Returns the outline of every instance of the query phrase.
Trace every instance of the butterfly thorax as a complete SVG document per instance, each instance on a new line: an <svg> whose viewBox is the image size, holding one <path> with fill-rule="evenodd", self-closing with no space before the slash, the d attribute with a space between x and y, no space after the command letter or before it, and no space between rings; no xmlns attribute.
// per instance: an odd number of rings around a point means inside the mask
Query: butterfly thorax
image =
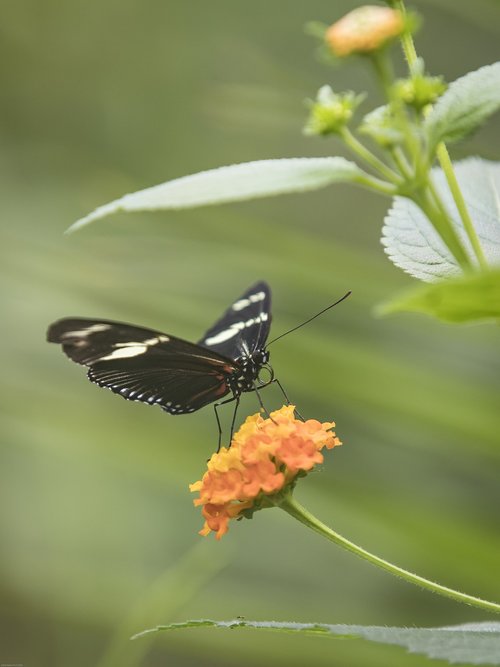
<svg viewBox="0 0 500 667"><path fill-rule="evenodd" d="M237 360L239 370L235 370L229 379L228 384L230 389L235 396L239 396L243 392L253 391L256 386L263 386L267 384L272 380L274 376L272 368L268 363L269 359L269 352L266 350L257 350L253 354L243 356ZM270 376L264 380L259 377L264 368Z"/></svg>

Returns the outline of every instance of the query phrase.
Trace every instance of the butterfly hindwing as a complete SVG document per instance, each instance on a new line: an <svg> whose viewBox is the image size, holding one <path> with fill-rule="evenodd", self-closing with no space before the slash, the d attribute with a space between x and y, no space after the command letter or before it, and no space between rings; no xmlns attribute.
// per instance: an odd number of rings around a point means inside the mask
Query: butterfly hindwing
<svg viewBox="0 0 500 667"><path fill-rule="evenodd" d="M48 341L62 344L65 354L75 362L89 367L88 376L90 380L128 399L159 405L168 412L175 414L192 412L230 392L227 379L237 368L231 361L214 352L184 340L153 330L108 320L99 320L68 318L54 323L48 330Z"/></svg>
<svg viewBox="0 0 500 667"><path fill-rule="evenodd" d="M157 359L151 357L144 359L128 359L117 362L99 362L89 368L88 377L91 381L103 387L107 387L127 399L158 405L171 414L179 414L193 412L225 395L229 392L226 375L206 366L198 369L192 367L174 368L168 363L163 364Z"/></svg>
<svg viewBox="0 0 500 667"><path fill-rule="evenodd" d="M233 360L237 360L243 357L252 356L254 352L264 349L271 325L271 300L270 289L267 283L262 281L256 283L242 294L226 311L223 315L204 335L198 344L203 346Z"/></svg>

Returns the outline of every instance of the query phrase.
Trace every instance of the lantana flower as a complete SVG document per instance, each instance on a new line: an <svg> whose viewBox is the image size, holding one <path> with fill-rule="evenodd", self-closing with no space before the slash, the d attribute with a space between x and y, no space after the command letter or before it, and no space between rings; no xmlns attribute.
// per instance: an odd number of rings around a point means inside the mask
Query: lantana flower
<svg viewBox="0 0 500 667"><path fill-rule="evenodd" d="M258 413L248 417L234 437L230 448L223 448L212 456L208 463L208 469L201 479L190 486L191 492L199 492L199 497L193 501L196 506L201 506L205 524L199 534L206 535L214 531L218 540L227 532L229 521L234 518L251 517L254 511L278 504L280 499L293 488L298 478L305 475L315 466L323 462L322 448L332 449L342 443L332 430L335 422L322 422L312 419L305 421L295 418L294 406L287 405L271 414L269 418L264 418Z"/></svg>
<svg viewBox="0 0 500 667"><path fill-rule="evenodd" d="M463 593L425 578L400 567L364 549L333 530L317 518L298 502L292 492L297 480L323 461L322 449L329 449L342 444L333 431L334 423L314 420L301 421L295 418L294 406L288 405L274 412L266 420L259 413L249 417L234 436L230 448L223 448L212 456L208 463L208 469L201 480L189 486L191 491L200 493L194 504L201 507L206 522L199 534L206 535L214 531L218 540L226 533L230 519L250 518L256 510L276 505L305 526L339 546L394 575L435 593L485 610L500 613L500 604Z"/></svg>

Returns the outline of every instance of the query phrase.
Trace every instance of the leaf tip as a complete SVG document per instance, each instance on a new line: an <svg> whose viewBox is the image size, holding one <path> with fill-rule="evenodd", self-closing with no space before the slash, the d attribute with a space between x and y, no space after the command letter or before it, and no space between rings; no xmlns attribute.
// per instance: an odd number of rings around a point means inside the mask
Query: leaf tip
<svg viewBox="0 0 500 667"><path fill-rule="evenodd" d="M105 217L122 209L115 201L96 208L96 209L89 214L79 219L67 228L64 233L66 235L72 234L94 221Z"/></svg>

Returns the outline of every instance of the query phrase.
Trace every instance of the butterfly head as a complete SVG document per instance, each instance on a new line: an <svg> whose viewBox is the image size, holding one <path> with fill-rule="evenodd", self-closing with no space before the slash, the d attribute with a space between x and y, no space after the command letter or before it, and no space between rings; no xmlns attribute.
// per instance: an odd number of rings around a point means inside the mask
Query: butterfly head
<svg viewBox="0 0 500 667"><path fill-rule="evenodd" d="M270 383L274 378L274 373L269 363L269 352L264 349L260 349L251 354L241 357L238 361L239 367L238 372L234 373L230 381L230 389L236 394L254 390L256 383L260 386L264 386Z"/></svg>
<svg viewBox="0 0 500 667"><path fill-rule="evenodd" d="M254 379L260 387L266 386L274 380L274 372L269 362L270 353L265 349L261 349L253 354Z"/></svg>

